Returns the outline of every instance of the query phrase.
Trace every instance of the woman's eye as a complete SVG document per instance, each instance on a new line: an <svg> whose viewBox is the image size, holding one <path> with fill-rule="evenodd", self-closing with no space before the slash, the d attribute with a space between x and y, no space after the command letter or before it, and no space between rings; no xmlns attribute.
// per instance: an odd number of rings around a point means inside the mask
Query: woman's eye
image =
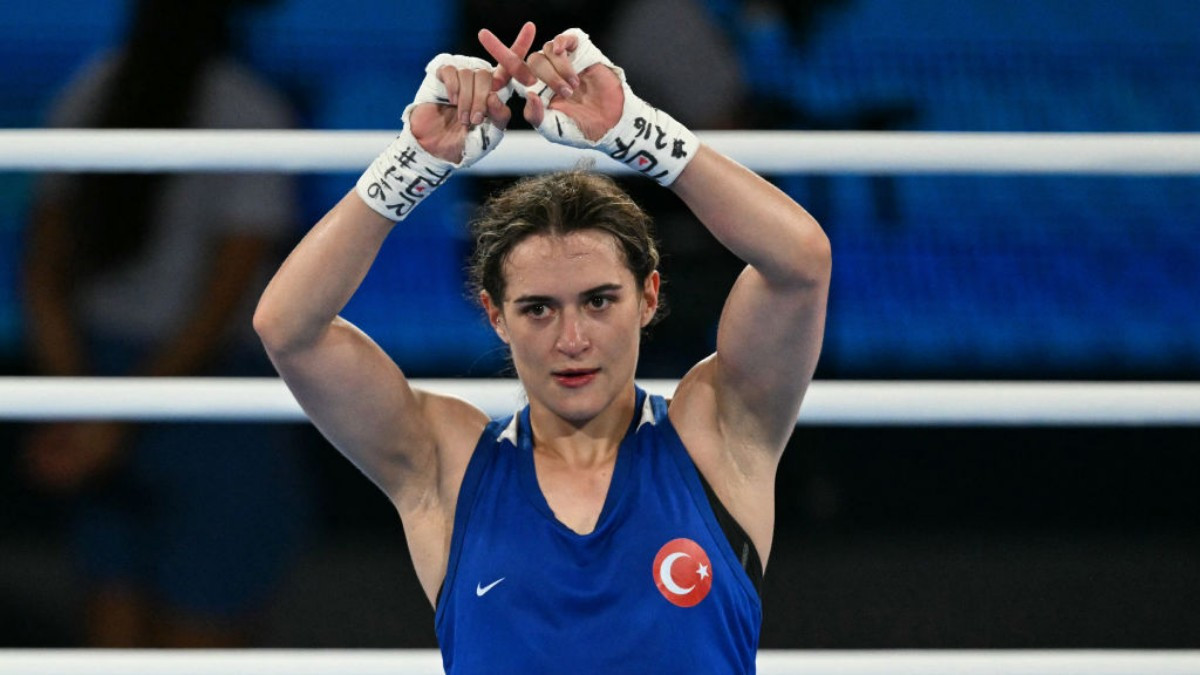
<svg viewBox="0 0 1200 675"><path fill-rule="evenodd" d="M547 306L543 304L532 304L526 306L523 311L524 314L534 317L544 317L548 310Z"/></svg>
<svg viewBox="0 0 1200 675"><path fill-rule="evenodd" d="M595 296L590 298L588 302L593 309L603 309L613 302L611 298L603 296Z"/></svg>

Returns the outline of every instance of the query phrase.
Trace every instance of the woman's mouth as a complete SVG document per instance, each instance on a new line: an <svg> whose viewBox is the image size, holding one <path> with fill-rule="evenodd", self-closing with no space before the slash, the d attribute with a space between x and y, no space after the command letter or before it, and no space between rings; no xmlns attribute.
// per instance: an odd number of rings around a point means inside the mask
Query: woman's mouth
<svg viewBox="0 0 1200 675"><path fill-rule="evenodd" d="M591 369L573 369L554 371L552 374L557 383L565 387L572 388L576 388L584 386L594 380L600 368L593 368Z"/></svg>

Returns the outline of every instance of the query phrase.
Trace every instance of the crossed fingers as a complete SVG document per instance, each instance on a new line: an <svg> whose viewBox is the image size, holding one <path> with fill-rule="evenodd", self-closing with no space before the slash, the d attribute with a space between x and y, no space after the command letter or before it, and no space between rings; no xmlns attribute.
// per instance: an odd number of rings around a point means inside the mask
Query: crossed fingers
<svg viewBox="0 0 1200 675"><path fill-rule="evenodd" d="M580 83L578 75L571 64L570 54L578 47L578 39L572 35L560 35L545 43L543 49L528 56L507 47L490 30L484 29L478 33L479 41L505 72L520 83L528 87L540 80L564 98L570 98ZM525 32L523 28L515 48Z"/></svg>
<svg viewBox="0 0 1200 675"><path fill-rule="evenodd" d="M474 126L482 123L486 116L503 124L507 123L508 115L507 108L496 93L505 86L510 78L502 64L495 72L481 69L461 68L447 65L437 70L437 76L446 87L449 105L457 107L457 118L463 126ZM500 48L520 62L531 46L534 38L535 28L531 22L526 22L510 49L495 39Z"/></svg>
<svg viewBox="0 0 1200 675"><path fill-rule="evenodd" d="M533 22L527 21L520 30L518 35L511 48L506 48L503 43L487 29L480 30L479 38L482 42L485 38L484 34L491 39L494 47L513 56L518 64L523 64L523 60L527 54L534 40L536 28ZM494 74L492 86L493 90L497 91L506 86L511 78L508 70L503 63L497 60L499 65Z"/></svg>

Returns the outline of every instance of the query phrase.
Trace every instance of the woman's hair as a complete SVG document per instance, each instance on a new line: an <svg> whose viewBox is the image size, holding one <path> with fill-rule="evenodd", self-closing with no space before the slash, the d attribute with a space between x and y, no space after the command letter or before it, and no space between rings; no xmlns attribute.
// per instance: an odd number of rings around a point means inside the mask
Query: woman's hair
<svg viewBox="0 0 1200 675"><path fill-rule="evenodd" d="M471 226L475 247L469 264L469 281L475 296L484 290L497 303L503 303L506 287L504 265L510 252L527 237L539 234L559 236L582 230L598 230L612 235L619 245L628 268L640 287L659 264L659 255L653 234L651 218L610 178L583 170L573 170L524 178L490 197Z"/></svg>

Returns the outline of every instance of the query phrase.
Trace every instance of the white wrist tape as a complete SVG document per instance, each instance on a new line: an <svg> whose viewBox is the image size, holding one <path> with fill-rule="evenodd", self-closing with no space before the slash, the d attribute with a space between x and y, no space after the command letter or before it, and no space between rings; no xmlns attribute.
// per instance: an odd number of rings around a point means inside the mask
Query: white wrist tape
<svg viewBox="0 0 1200 675"><path fill-rule="evenodd" d="M454 163L438 158L425 150L411 133L411 113L417 105L429 103L449 106L449 97L445 86L437 76L437 70L446 65L463 68L492 70L492 65L482 59L440 53L426 67L426 74L412 102L405 108L402 117L404 127L400 135L378 156L357 181L356 192L373 210L394 221L401 221L423 200L450 177L455 169L465 168L480 160L501 142L504 131L487 120L468 131L461 161ZM506 103L512 92L512 84L496 93Z"/></svg>
<svg viewBox="0 0 1200 675"><path fill-rule="evenodd" d="M368 206L388 219L398 222L405 219L416 206L450 177L456 165L431 155L423 149L406 127L400 135L379 155L359 178L356 185L356 192Z"/></svg>
<svg viewBox="0 0 1200 675"><path fill-rule="evenodd" d="M571 56L571 63L576 73L582 73L586 68L599 63L611 69L619 78L624 95L622 114L618 122L596 142L587 139L574 121L561 111L549 109L549 104L555 95L553 89L539 81L521 93L526 96L539 95L546 107L546 114L537 131L550 141L574 147L597 149L654 179L662 185L668 186L680 175L699 149L699 141L691 131L666 113L651 106L634 94L628 85L624 71L613 64L590 40L587 34L577 27L564 32L576 37L578 44Z"/></svg>

